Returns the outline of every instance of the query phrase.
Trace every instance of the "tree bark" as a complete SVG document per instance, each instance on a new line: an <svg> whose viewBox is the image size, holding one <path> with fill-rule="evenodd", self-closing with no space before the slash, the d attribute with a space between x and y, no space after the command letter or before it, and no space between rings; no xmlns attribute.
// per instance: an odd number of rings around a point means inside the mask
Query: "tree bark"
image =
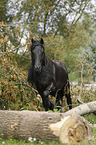
<svg viewBox="0 0 96 145"><path fill-rule="evenodd" d="M61 118L63 115L64 114L56 113L41 112L29 111L10 111L4 110L6 111L1 110L0 113L0 137L9 138L20 138L26 140L28 140L29 137L34 137L38 140L49 141L54 140L58 140L59 138L60 137L56 137L49 128L49 125L53 123L55 123L61 120Z"/></svg>
<svg viewBox="0 0 96 145"><path fill-rule="evenodd" d="M45 112L27 111L16 111L0 110L0 137L9 138L14 138L18 139L18 138L26 140L28 140L29 137L34 137L37 139L35 140L48 141L55 141L59 140L64 143L63 137L64 138L68 139L64 142L67 143L69 143L74 141L76 144L76 142L80 142L88 140L94 140L92 130L89 124L83 117L79 116L87 113L96 112L96 101L81 105L71 110L64 113L57 113L49 112L51 113ZM81 139L79 138L80 130L84 130L85 131L80 133L82 134L86 134L84 139L82 135L80 135ZM66 130L68 135L69 136L63 136L66 134ZM75 135L73 134L77 134L77 136ZM66 129L64 128L67 127ZM75 132L74 130L75 128ZM79 133L78 131L79 129Z"/></svg>

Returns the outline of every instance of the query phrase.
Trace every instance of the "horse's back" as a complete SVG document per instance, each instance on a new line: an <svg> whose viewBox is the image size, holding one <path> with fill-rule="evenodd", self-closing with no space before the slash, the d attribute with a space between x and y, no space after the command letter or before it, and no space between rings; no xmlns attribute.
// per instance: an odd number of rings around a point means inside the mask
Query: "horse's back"
<svg viewBox="0 0 96 145"><path fill-rule="evenodd" d="M68 74L67 69L64 63L58 61L54 61L54 65L55 63L58 68L63 67L63 69L66 73L67 74Z"/></svg>

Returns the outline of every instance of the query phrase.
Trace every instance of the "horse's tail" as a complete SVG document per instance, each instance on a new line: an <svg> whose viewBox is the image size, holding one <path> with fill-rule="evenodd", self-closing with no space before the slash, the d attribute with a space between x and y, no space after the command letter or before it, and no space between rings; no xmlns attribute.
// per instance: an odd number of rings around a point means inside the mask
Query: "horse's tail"
<svg viewBox="0 0 96 145"><path fill-rule="evenodd" d="M65 96L67 99L67 103L69 107L69 109L72 109L72 101L70 91L70 83L68 78L64 91L65 89L64 93L65 91Z"/></svg>

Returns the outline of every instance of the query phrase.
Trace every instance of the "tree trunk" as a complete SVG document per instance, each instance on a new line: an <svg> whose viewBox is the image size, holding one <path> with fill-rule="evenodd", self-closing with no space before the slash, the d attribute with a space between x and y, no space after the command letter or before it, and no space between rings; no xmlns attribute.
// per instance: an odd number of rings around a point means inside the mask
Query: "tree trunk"
<svg viewBox="0 0 96 145"><path fill-rule="evenodd" d="M2 137L7 138L5 137L12 138L20 138L26 140L30 137L34 137L39 140L49 141L54 140L58 140L59 138L54 135L53 134L51 130L49 129L49 125L53 123L55 123L61 120L61 118L63 115L64 114L56 113L41 112L29 111L5 111L1 110L0 113L0 137Z"/></svg>
<svg viewBox="0 0 96 145"><path fill-rule="evenodd" d="M38 140L45 141L55 141L59 140L64 143L69 143L74 141L75 143L79 142L95 140L94 139L92 131L92 130L88 122L83 117L79 116L80 115L90 112L89 113L96 111L96 101L95 101L82 105L81 105L67 112L63 113L52 113L45 112L25 111L14 111L0 110L0 137L9 138L14 138L18 139L18 138L26 140L28 140L29 137L34 137ZM79 115L75 115L78 114L80 114ZM67 137L66 135L67 133Z"/></svg>

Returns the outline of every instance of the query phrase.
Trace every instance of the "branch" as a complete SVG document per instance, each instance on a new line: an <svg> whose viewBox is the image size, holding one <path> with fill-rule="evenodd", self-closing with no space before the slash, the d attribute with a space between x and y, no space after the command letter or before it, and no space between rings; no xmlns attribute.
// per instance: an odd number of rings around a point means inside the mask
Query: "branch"
<svg viewBox="0 0 96 145"><path fill-rule="evenodd" d="M18 76L20 75L13 69L11 67L10 70L12 70L16 75L20 83L17 83L21 85L22 88L22 84L25 84L29 87L34 91L37 93L39 92L36 90L28 84L28 82L24 79L23 78L24 82L25 82L27 83L22 83Z"/></svg>
<svg viewBox="0 0 96 145"><path fill-rule="evenodd" d="M76 24L81 17L86 7L87 4L86 4L86 1L85 1L85 5L84 8L82 9L82 12L79 17L77 18L77 20L75 21L76 18L78 13L80 13L81 10L81 6L82 6L83 2L81 4L80 6L79 12L77 12L75 17L72 23L72 26L73 24ZM74 23L75 22L75 23Z"/></svg>
<svg viewBox="0 0 96 145"><path fill-rule="evenodd" d="M92 101L94 102L85 103L70 110L64 113L66 115L74 114L83 115L96 112L96 101Z"/></svg>

